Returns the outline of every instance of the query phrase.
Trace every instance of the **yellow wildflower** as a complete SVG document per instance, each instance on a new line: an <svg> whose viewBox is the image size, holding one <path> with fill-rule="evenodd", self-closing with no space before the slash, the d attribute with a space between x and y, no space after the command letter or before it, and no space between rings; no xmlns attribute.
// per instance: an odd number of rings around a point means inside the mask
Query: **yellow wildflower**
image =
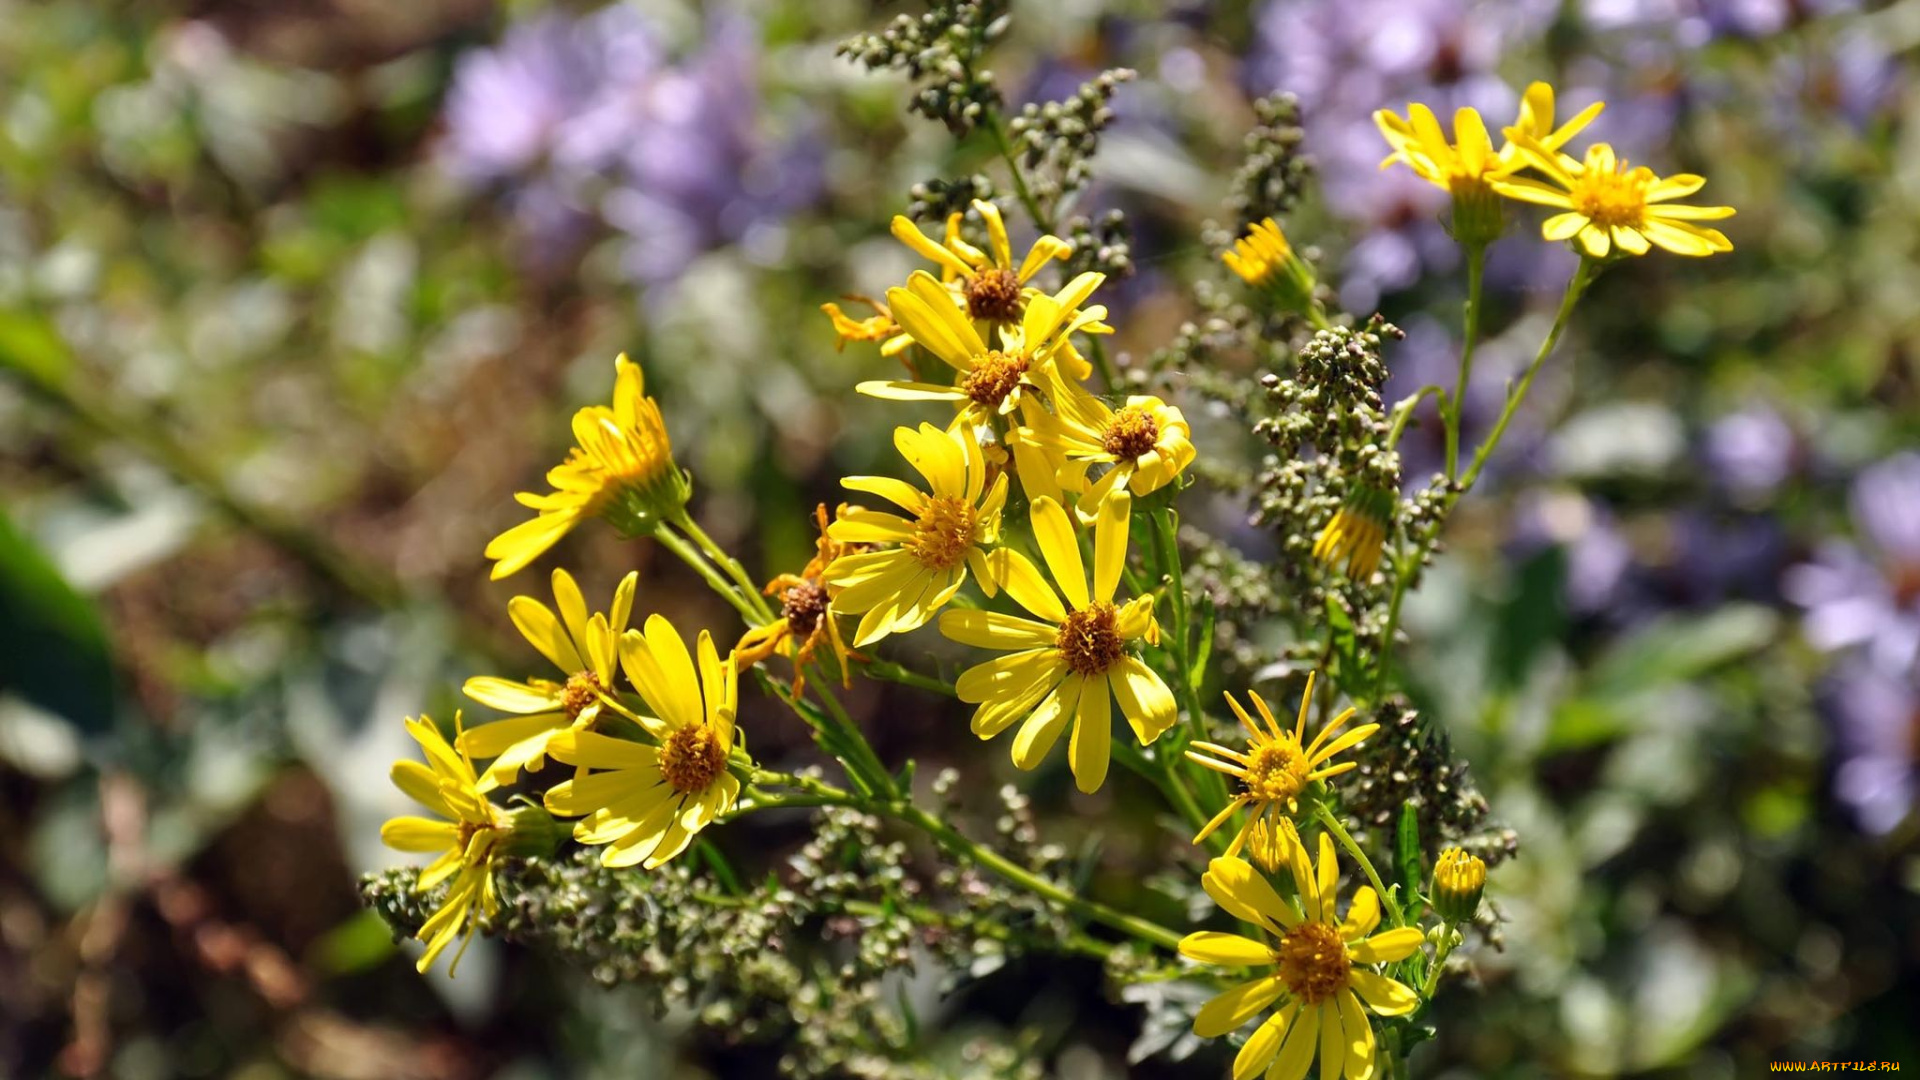
<svg viewBox="0 0 1920 1080"><path fill-rule="evenodd" d="M1250 1080L1264 1072L1267 1080L1302 1080L1318 1052L1320 1080L1371 1080L1376 1070L1376 1040L1364 1005L1380 1016L1405 1016L1420 1004L1414 990L1374 970L1372 966L1404 959L1418 950L1424 938L1420 930L1406 926L1374 934L1380 919L1380 899L1371 887L1359 887L1343 921L1337 913L1338 868L1332 839L1322 832L1317 874L1291 822L1281 823L1300 906L1298 911L1246 862L1232 857L1213 859L1203 878L1204 889L1224 911L1265 931L1272 939L1259 941L1223 932L1197 932L1182 939L1180 953L1191 960L1232 968L1267 968L1271 971L1211 999L1198 1012L1192 1031L1203 1038L1227 1035L1284 997L1284 1003L1257 1028L1235 1057L1233 1080Z"/></svg>
<svg viewBox="0 0 1920 1080"><path fill-rule="evenodd" d="M1297 798L1311 781L1328 778L1358 767L1354 761L1326 765L1335 756L1361 742L1378 730L1379 724L1365 724L1329 741L1330 737L1357 714L1351 707L1323 728L1310 745L1304 741L1304 729L1313 698L1314 673L1309 673L1295 727L1290 733L1281 729L1262 697L1250 690L1248 694L1265 723L1263 729L1229 693L1225 698L1249 735L1248 747L1244 754L1210 742L1195 742L1185 756L1196 763L1239 780L1244 789L1193 838L1196 844L1205 840L1243 806L1253 810L1226 852L1236 856L1246 844L1253 825L1266 816L1281 818L1298 810Z"/></svg>
<svg viewBox="0 0 1920 1080"><path fill-rule="evenodd" d="M947 220L943 245L926 238L908 217L895 215L891 224L892 233L901 242L940 267L942 282L950 289L969 318L992 324L1010 324L1020 320L1026 305L1026 284L1051 260L1065 258L1073 252L1071 244L1053 235L1043 235L1036 241L1016 268L1009 237L997 205L976 199L971 205L987 224L991 252L983 252L967 243L960 234L961 213L952 213Z"/></svg>
<svg viewBox="0 0 1920 1080"><path fill-rule="evenodd" d="M954 610L941 615L940 632L958 642L984 648L1016 651L964 671L955 684L960 700L978 705L971 728L981 739L991 739L1024 717L1012 748L1013 761L1022 769L1035 768L1071 721L1073 728L1068 760L1080 791L1093 792L1102 785L1110 760L1111 713L1114 702L1142 745L1151 744L1175 722L1177 709L1172 692L1155 672L1129 651L1131 641L1158 639L1151 595L1117 605L1113 599L1126 557L1131 499L1121 490L1103 504L1095 529L1093 575L1089 582L1071 520L1057 502L1044 497L1033 504L1031 519L1040 550L1060 591L1056 592L1025 555L1003 548L1000 585L1038 620L980 610Z"/></svg>
<svg viewBox="0 0 1920 1080"><path fill-rule="evenodd" d="M1472 108L1459 108L1454 117L1454 141L1450 143L1431 110L1425 104L1410 104L1406 119L1386 109L1375 111L1374 121L1393 151L1382 163L1383 169L1398 161L1454 197L1454 234L1463 244L1484 245L1497 237L1503 226L1498 183L1530 164L1512 140L1496 151L1480 114ZM1523 132L1548 151L1556 151L1586 127L1603 110L1603 103L1595 103L1558 128L1553 127L1554 92L1548 84L1536 81L1526 90L1513 131Z"/></svg>
<svg viewBox="0 0 1920 1080"><path fill-rule="evenodd" d="M907 287L890 289L886 297L893 316L917 342L958 372L952 385L919 382L869 381L855 387L860 393L897 401L951 401L962 409L954 424L982 425L1019 407L1030 391L1044 391L1057 355L1073 332L1103 330L1104 306L1080 307L1105 278L1093 272L1080 275L1054 296L1036 292L1026 300L1020 322L1000 328L998 345L990 345L967 316L949 300L941 284L921 270L911 276Z"/></svg>
<svg viewBox="0 0 1920 1080"><path fill-rule="evenodd" d="M539 514L499 535L486 546L485 557L496 560L491 576L495 581L517 572L560 540L581 521L603 515L627 532L643 531L683 507L690 493L689 481L673 462L669 437L658 404L644 393L644 377L640 368L623 354L617 357L612 406L589 406L576 412L571 423L576 444L565 461L548 472L547 479L554 490L546 494L520 493L515 499Z"/></svg>
<svg viewBox="0 0 1920 1080"><path fill-rule="evenodd" d="M1614 249L1632 255L1646 254L1653 245L1682 256L1699 257L1733 250L1725 234L1695 222L1727 218L1736 212L1728 206L1673 205L1672 201L1698 192L1706 180L1690 173L1662 179L1645 166L1631 167L1605 143L1588 148L1584 161L1574 161L1512 128L1508 133L1547 181L1513 175L1495 184L1502 195L1562 210L1544 221L1541 235L1550 241L1573 240L1581 251L1592 258L1606 258Z"/></svg>
<svg viewBox="0 0 1920 1080"><path fill-rule="evenodd" d="M776 653L792 658L794 669L792 692L797 698L805 689L804 669L823 642L830 644L845 685L851 685L850 653L840 633L835 617L829 611L830 593L824 578L827 567L844 554L865 549L865 545L842 542L830 536L830 522L825 504L818 505L815 516L819 531L815 554L799 574L781 574L772 579L765 588L765 595L781 597L781 615L775 622L748 630L734 649L734 663L741 671ZM843 519L850 509L842 503L835 516Z"/></svg>
<svg viewBox="0 0 1920 1080"><path fill-rule="evenodd" d="M1222 254L1222 261L1250 286L1283 288L1301 301L1310 296L1314 285L1311 272L1295 253L1280 227L1271 217L1251 226L1246 235L1236 240L1232 248Z"/></svg>
<svg viewBox="0 0 1920 1080"><path fill-rule="evenodd" d="M564 681L534 678L522 682L494 677L477 677L467 680L462 690L472 700L517 717L486 724L465 732L459 741L462 752L478 758L494 758L487 774L496 784L512 784L522 768L541 770L550 739L564 729L590 727L601 713L602 695L612 693L617 675L617 642L628 623L638 575L630 572L618 585L609 614L589 613L578 585L564 569L554 569L551 580L559 615L531 596L516 596L508 603L509 616L528 642L565 675Z"/></svg>
<svg viewBox="0 0 1920 1080"><path fill-rule="evenodd" d="M545 797L546 808L557 815L584 818L574 826L574 839L588 845L606 845L600 862L615 867L640 863L651 870L682 853L701 829L734 806L742 785L726 768L733 744L738 697L738 670L718 656L710 634L702 630L698 640L698 669L677 630L661 615L649 617L644 632L629 630L621 637L619 651L622 667L654 715L638 718L657 746L609 737L589 730L570 729L554 738L549 747L554 757L590 772L550 788Z"/></svg>
<svg viewBox="0 0 1920 1080"><path fill-rule="evenodd" d="M903 633L922 626L958 591L970 568L990 597L996 590L996 578L987 553L997 542L1008 486L1003 472L988 486L985 454L969 434L922 424L918 430L902 427L895 430L895 446L927 481L928 493L894 478L864 476L844 478L843 487L889 500L912 516L855 508L829 526L828 536L843 543L877 545L877 549L840 555L826 570L825 583L838 591L831 601L830 612L862 615L855 634L855 647L863 647L892 633Z"/></svg>
<svg viewBox="0 0 1920 1080"><path fill-rule="evenodd" d="M1037 446L1062 460L1055 481L1065 490L1084 493L1077 508L1083 521L1090 520L1112 491L1125 490L1142 497L1171 483L1196 458L1190 428L1181 410L1153 396L1133 395L1117 411L1076 385L1058 385L1052 395L1054 412L1033 410L1027 414L1031 424L1014 432L1017 440ZM1106 472L1089 486L1086 473L1094 464L1108 464Z"/></svg>
<svg viewBox="0 0 1920 1080"><path fill-rule="evenodd" d="M415 966L423 974L455 937L465 937L448 973L455 969L481 918L491 917L498 912L499 900L492 871L512 828L506 815L491 804L487 795L493 784L476 776L471 759L451 746L427 717L406 720L407 731L421 745L427 764L405 759L394 764L390 776L396 787L442 819L408 816L392 818L383 824L380 837L389 847L406 852L441 854L419 874L415 888L423 894L451 880L445 899L415 935L428 947Z"/></svg>

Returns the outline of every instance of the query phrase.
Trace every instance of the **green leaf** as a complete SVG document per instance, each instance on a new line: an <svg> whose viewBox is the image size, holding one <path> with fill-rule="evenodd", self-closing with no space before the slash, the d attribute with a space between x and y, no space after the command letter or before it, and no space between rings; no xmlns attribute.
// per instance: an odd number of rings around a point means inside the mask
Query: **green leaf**
<svg viewBox="0 0 1920 1080"><path fill-rule="evenodd" d="M106 634L92 603L73 589L61 576L54 564L0 513L0 631L0 688L8 689L86 731L101 731L110 724L114 710L114 675Z"/></svg>
<svg viewBox="0 0 1920 1080"><path fill-rule="evenodd" d="M1400 884L1413 897L1405 914L1410 919L1418 917L1420 904L1417 899L1419 886L1424 876L1417 809L1410 801L1402 804L1396 837L1396 863Z"/></svg>
<svg viewBox="0 0 1920 1080"><path fill-rule="evenodd" d="M1190 676L1195 693L1202 692L1214 641L1216 610L1212 597L1203 593L1196 606L1195 618L1198 623L1198 640L1194 650Z"/></svg>
<svg viewBox="0 0 1920 1080"><path fill-rule="evenodd" d="M1367 667L1358 657L1355 632L1352 621L1334 593L1328 592L1326 603L1327 623L1335 671L1322 673L1322 678L1333 678L1341 685L1356 683Z"/></svg>

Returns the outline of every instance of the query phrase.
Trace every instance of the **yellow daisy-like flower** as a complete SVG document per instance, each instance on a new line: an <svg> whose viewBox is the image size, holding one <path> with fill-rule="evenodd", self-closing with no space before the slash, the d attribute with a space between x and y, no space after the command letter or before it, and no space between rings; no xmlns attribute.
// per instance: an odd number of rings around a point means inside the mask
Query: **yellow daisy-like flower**
<svg viewBox="0 0 1920 1080"><path fill-rule="evenodd" d="M689 481L673 462L670 439L657 401L645 395L643 372L622 353L616 360L616 377L611 406L590 406L576 411L571 424L576 443L566 460L548 472L547 479L554 490L545 494L519 493L516 501L539 512L537 516L498 535L486 546L485 557L497 560L490 577L497 580L515 573L557 543L581 521L603 515L627 532L641 531L684 507L690 492Z"/></svg>
<svg viewBox="0 0 1920 1080"><path fill-rule="evenodd" d="M1082 520L1088 521L1113 491L1127 490L1142 497L1171 483L1196 458L1190 428L1181 410L1153 396L1134 395L1118 411L1075 385L1057 385L1052 394L1054 412L1028 411L1030 425L1016 430L1017 439L1037 446L1062 460L1054 479L1064 490L1084 493L1077 508ZM1090 488L1086 472L1097 463L1111 466Z"/></svg>
<svg viewBox="0 0 1920 1080"><path fill-rule="evenodd" d="M1235 778L1242 784L1242 791L1203 828L1193 841L1200 844L1243 806L1253 811L1228 848L1228 855L1239 855L1255 823L1268 815L1280 820L1297 810L1297 798L1311 781L1329 778L1357 767L1356 761L1327 765L1328 760L1365 740L1379 729L1379 724L1365 724L1333 739L1333 735L1357 714L1351 706L1323 728L1310 744L1303 740L1307 717L1313 698L1314 673L1310 672L1295 725L1292 732L1283 731L1261 696L1249 690L1248 695L1266 725L1263 729L1230 694L1224 696L1249 735L1247 750L1241 753L1210 742L1194 742L1186 757L1198 764Z"/></svg>
<svg viewBox="0 0 1920 1080"><path fill-rule="evenodd" d="M420 873L415 888L423 894L452 879L445 899L415 935L428 946L415 967L423 974L456 936L465 938L448 971L455 969L481 918L495 915L500 905L492 870L511 829L507 815L492 805L486 793L494 786L476 775L471 759L451 746L427 717L406 720L407 731L421 745L427 763L405 760L394 763L390 775L395 786L440 819L404 815L386 821L381 828L382 842L397 850L416 853L440 852L440 856Z"/></svg>
<svg viewBox="0 0 1920 1080"><path fill-rule="evenodd" d="M912 274L907 287L890 289L886 298L892 314L916 342L957 371L957 381L950 385L923 382L873 381L858 383L856 391L875 397L905 401L950 401L961 408L954 423L978 426L1015 411L1030 392L1042 391L1067 340L1074 332L1105 332L1104 306L1080 307L1105 278L1096 272L1081 274L1054 296L1036 292L1026 300L1020 322L1000 328L998 346L990 345L963 311L951 302L943 286L923 270Z"/></svg>
<svg viewBox="0 0 1920 1080"><path fill-rule="evenodd" d="M629 630L620 638L620 664L654 715L638 718L659 746L608 737L593 731L570 729L553 739L548 751L561 760L592 772L557 785L544 796L547 809L557 815L583 818L574 827L574 839L588 845L606 845L600 861L610 868L637 864L651 870L682 853L701 829L734 806L742 785L726 768L733 744L738 697L738 673L733 663L718 656L710 634L702 630L697 642L698 669L680 634L664 617L650 616L644 632Z"/></svg>
<svg viewBox="0 0 1920 1080"><path fill-rule="evenodd" d="M1403 162L1422 178L1450 193L1454 200L1454 233L1463 243L1484 244L1497 237L1503 225L1497 184L1530 163L1511 140L1496 151L1482 117L1473 108L1459 108L1454 115L1454 140L1450 143L1429 107L1410 103L1406 119L1386 109L1376 111L1373 119L1392 150L1381 167ZM1537 81L1526 90L1513 131L1523 132L1548 152L1555 152L1592 122L1605 106L1596 102L1559 127L1554 127L1554 93L1550 85Z"/></svg>
<svg viewBox="0 0 1920 1080"><path fill-rule="evenodd" d="M1266 1080L1302 1080L1318 1052L1320 1080L1371 1080L1376 1070L1376 1041L1366 1009L1384 1017L1410 1014L1421 1001L1412 989L1372 969L1375 965L1403 960L1418 950L1424 938L1417 928L1401 927L1374 934L1380 919L1380 899L1371 887L1358 888L1343 920L1337 914L1338 865L1332 839L1322 832L1317 874L1290 821L1281 826L1301 907L1290 905L1248 862L1232 857L1213 859L1203 878L1204 889L1224 911L1272 936L1263 942L1219 931L1187 935L1178 946L1183 957L1230 968L1272 968L1270 972L1217 996L1200 1008L1192 1031L1208 1038L1229 1034L1278 1001L1282 1004L1245 1042L1233 1063L1233 1080L1250 1080L1264 1071Z"/></svg>
<svg viewBox="0 0 1920 1080"><path fill-rule="evenodd" d="M1496 152L1484 121L1475 109L1463 107L1455 111L1454 140L1450 143L1431 109L1420 103L1409 104L1406 119L1384 108L1373 113L1376 124L1392 150L1381 167L1403 162L1423 179L1453 194L1472 193L1531 164L1512 139L1516 132L1526 135L1548 151L1557 151L1591 123L1604 108L1604 103L1594 103L1557 128L1554 124L1555 102L1552 86L1536 81L1525 91L1515 125L1506 130L1510 141Z"/></svg>
<svg viewBox="0 0 1920 1080"><path fill-rule="evenodd" d="M996 577L987 552L997 542L1008 488L1004 472L988 484L985 454L969 433L922 424L918 430L902 427L895 430L895 446L928 483L926 493L899 479L867 476L844 478L843 487L887 499L909 515L861 509L850 510L828 528L828 536L841 543L879 545L878 549L842 554L826 569L824 581L838 591L830 603L831 612L862 615L855 634L855 648L865 646L892 633L903 633L922 626L961 588L970 567L989 596L996 593Z"/></svg>
<svg viewBox="0 0 1920 1080"><path fill-rule="evenodd" d="M829 609L830 591L824 580L826 568L842 555L865 547L836 540L830 534L830 521L825 503L818 505L815 516L819 531L815 555L798 574L781 574L772 579L765 588L765 595L781 597L781 615L775 622L748 630L736 646L733 655L735 666L742 671L775 652L793 659L792 693L797 697L805 691L805 668L823 642L831 646L846 686L851 684L850 652ZM850 509L842 503L835 516L843 519Z"/></svg>
<svg viewBox="0 0 1920 1080"><path fill-rule="evenodd" d="M511 784L523 768L542 769L550 740L562 730L590 727L601 712L602 694L612 693L617 675L617 641L627 625L637 584L637 573L629 573L618 585L609 614L589 613L584 598L573 578L563 569L554 569L551 581L559 615L531 596L515 596L508 604L509 617L528 641L566 675L564 681L534 678L523 682L494 677L471 677L462 688L467 697L517 718L489 723L465 732L460 739L461 752L480 758L494 758L486 776L500 785Z"/></svg>
<svg viewBox="0 0 1920 1080"><path fill-rule="evenodd" d="M1024 717L1012 748L1013 761L1023 770L1036 767L1071 721L1073 729L1068 759L1080 791L1094 792L1102 785L1110 762L1111 712L1115 703L1142 746L1156 741L1176 720L1177 708L1172 692L1155 672L1129 651L1131 641L1158 639L1151 595L1117 605L1113 598L1126 558L1131 498L1122 490L1106 501L1096 522L1093 575L1089 581L1071 520L1058 503L1044 497L1033 504L1031 517L1036 539L1060 592L1051 587L1030 560L1016 551L1003 548L1001 585L1034 619L980 610L954 610L941 615L940 632L958 643L1014 652L963 671L955 686L961 701L979 705L971 722L974 734L991 739Z"/></svg>
<svg viewBox="0 0 1920 1080"><path fill-rule="evenodd" d="M1314 557L1333 567L1344 566L1347 577L1362 582L1372 576L1380 564L1393 508L1393 496L1375 489L1362 487L1354 491L1321 531L1313 550Z"/></svg>
<svg viewBox="0 0 1920 1080"><path fill-rule="evenodd" d="M1729 239L1719 231L1695 222L1723 219L1736 213L1732 207L1676 205L1671 201L1696 193L1706 183L1703 177L1686 173L1663 179L1644 166L1632 167L1606 144L1590 146L1583 161L1576 162L1535 141L1525 133L1510 129L1509 135L1548 180L1515 176L1499 181L1496 186L1502 195L1562 210L1542 223L1542 236L1549 240L1572 240L1588 257L1605 258L1615 250L1634 255L1646 254L1653 245L1682 256L1701 257L1733 250Z"/></svg>
<svg viewBox="0 0 1920 1080"><path fill-rule="evenodd" d="M1010 324L1020 320L1026 306L1025 286L1049 261L1066 258L1072 251L1072 245L1056 236L1044 235L1036 240L1018 266L1014 263L1009 236L997 205L976 199L971 205L987 224L991 252L983 252L967 243L960 234L961 213L952 213L947 220L944 243L938 245L924 235L910 219L896 214L891 223L892 234L908 247L940 267L942 281L951 289L969 318L992 324Z"/></svg>

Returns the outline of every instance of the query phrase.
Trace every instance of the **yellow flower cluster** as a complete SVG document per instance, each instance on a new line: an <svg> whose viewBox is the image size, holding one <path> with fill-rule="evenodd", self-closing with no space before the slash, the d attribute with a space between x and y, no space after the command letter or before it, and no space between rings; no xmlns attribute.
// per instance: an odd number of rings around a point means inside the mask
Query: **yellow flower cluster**
<svg viewBox="0 0 1920 1080"><path fill-rule="evenodd" d="M1563 147L1597 117L1604 106L1597 102L1556 128L1554 92L1548 84L1536 82L1525 91L1515 124L1504 129L1504 143L1496 152L1482 117L1472 108L1457 109L1451 142L1428 106L1412 103L1405 118L1385 109L1375 113L1376 123L1392 151L1382 165L1402 164L1453 196L1455 237L1463 244L1484 246L1502 231L1500 197L1544 205L1562 211L1546 220L1541 233L1550 241L1572 240L1585 255L1598 259L1614 254L1641 255L1654 245L1676 254L1699 257L1733 249L1725 234L1697 222L1730 217L1733 208L1677 205L1672 201L1698 192L1705 179L1687 173L1662 179L1645 166L1631 167L1606 142L1590 146L1582 159L1563 153ZM1522 175L1530 169L1540 177Z"/></svg>

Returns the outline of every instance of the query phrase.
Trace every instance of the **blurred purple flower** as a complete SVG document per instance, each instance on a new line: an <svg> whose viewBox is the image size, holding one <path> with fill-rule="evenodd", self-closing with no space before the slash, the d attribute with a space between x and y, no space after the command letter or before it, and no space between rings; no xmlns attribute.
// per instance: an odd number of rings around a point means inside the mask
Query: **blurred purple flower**
<svg viewBox="0 0 1920 1080"><path fill-rule="evenodd" d="M596 213L632 239L624 263L637 281L650 283L671 279L702 251L744 238L815 195L819 180L817 156L774 147L760 130L761 103L751 77L755 55L752 25L740 18L715 18L703 45L677 63L666 56L659 28L632 5L616 4L577 19L552 12L511 28L496 48L476 50L461 58L448 96L442 160L450 174L472 183L502 184L537 254L571 250Z"/></svg>
<svg viewBox="0 0 1920 1080"><path fill-rule="evenodd" d="M1911 678L1886 672L1871 663L1856 660L1842 664L1823 685L1820 701L1834 728L1836 763L1834 782L1837 796L1853 810L1864 830L1883 836L1899 825L1913 809L1918 784L1916 763L1920 761L1920 695Z"/></svg>
<svg viewBox="0 0 1920 1080"><path fill-rule="evenodd" d="M1770 495L1798 468L1801 448L1795 431L1779 413L1766 405L1756 405L1723 417L1713 423L1706 434L1701 454L1713 480L1738 500L1756 500Z"/></svg>
<svg viewBox="0 0 1920 1080"><path fill-rule="evenodd" d="M1850 493L1851 516L1862 546L1836 539L1820 544L1813 561L1790 569L1782 582L1785 595L1806 610L1803 626L1809 641L1824 650L1860 649L1876 668L1891 675L1909 676L1920 653L1920 453L1907 452L1879 463L1860 473Z"/></svg>

